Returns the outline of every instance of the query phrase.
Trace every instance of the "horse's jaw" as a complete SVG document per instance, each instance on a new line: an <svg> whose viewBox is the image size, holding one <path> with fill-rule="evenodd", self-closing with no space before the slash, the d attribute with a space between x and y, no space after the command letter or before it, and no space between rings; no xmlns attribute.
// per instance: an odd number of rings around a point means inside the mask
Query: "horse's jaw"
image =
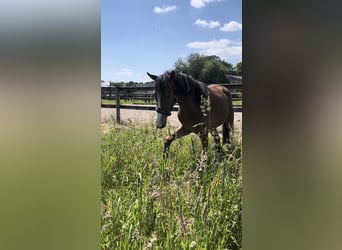
<svg viewBox="0 0 342 250"><path fill-rule="evenodd" d="M156 127L160 129L165 127L166 126L167 116L165 114L157 113Z"/></svg>

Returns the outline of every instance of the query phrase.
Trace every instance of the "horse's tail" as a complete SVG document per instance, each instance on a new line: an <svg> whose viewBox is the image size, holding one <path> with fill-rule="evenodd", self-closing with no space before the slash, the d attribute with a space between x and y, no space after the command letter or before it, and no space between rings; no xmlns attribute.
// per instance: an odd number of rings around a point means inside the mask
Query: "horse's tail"
<svg viewBox="0 0 342 250"><path fill-rule="evenodd" d="M224 122L223 127L223 132L222 130L223 136L223 144L230 143L230 131L233 131L234 129L234 111L233 107L232 98L230 91L227 89L224 90L224 91L228 99L228 108L229 110L228 119Z"/></svg>

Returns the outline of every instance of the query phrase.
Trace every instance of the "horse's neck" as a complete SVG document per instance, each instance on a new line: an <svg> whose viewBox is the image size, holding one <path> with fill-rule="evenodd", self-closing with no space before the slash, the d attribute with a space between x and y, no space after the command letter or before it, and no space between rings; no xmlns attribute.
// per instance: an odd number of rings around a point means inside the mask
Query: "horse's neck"
<svg viewBox="0 0 342 250"><path fill-rule="evenodd" d="M199 106L198 105L195 100L191 97L187 95L185 96L181 95L183 96L178 96L177 101L179 105L179 109L188 110L194 109Z"/></svg>
<svg viewBox="0 0 342 250"><path fill-rule="evenodd" d="M188 76L183 74L181 74L179 79L181 79L181 82L178 82L178 85L185 84L190 90L180 92L178 96L178 101L180 108L183 107L189 107L187 106L194 107L198 107L198 105L200 105L202 95L206 99L208 94L206 87L207 86L202 86L201 84L196 82L195 80Z"/></svg>

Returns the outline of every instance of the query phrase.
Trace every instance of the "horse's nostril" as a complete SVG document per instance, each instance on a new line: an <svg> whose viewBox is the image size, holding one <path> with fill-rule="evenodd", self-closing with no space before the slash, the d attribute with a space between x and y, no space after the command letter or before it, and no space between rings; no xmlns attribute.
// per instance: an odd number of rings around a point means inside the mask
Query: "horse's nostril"
<svg viewBox="0 0 342 250"><path fill-rule="evenodd" d="M166 122L165 125L163 122L162 124L158 123L156 125L157 128L161 128L160 129L165 127L166 126Z"/></svg>

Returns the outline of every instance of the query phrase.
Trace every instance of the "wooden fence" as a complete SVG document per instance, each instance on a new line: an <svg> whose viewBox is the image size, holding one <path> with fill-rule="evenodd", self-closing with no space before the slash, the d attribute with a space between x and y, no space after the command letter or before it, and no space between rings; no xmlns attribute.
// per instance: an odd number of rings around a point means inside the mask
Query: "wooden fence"
<svg viewBox="0 0 342 250"><path fill-rule="evenodd" d="M154 89L154 86L127 87L126 87L114 86L116 87L101 87L101 108L116 108L116 122L120 123L120 108L126 109L147 110L155 110L155 105L151 105L151 103L154 99L153 93ZM232 94L233 100L242 100L242 84L221 84L230 90ZM119 100L141 100L146 103L141 105L127 104L121 104ZM234 112L242 112L242 105L234 105ZM115 100L115 104L106 104L102 103L102 99L109 100ZM178 106L176 104L171 111L178 111Z"/></svg>

